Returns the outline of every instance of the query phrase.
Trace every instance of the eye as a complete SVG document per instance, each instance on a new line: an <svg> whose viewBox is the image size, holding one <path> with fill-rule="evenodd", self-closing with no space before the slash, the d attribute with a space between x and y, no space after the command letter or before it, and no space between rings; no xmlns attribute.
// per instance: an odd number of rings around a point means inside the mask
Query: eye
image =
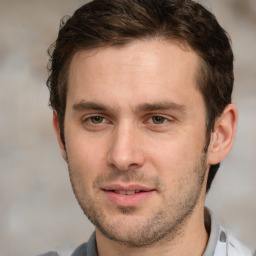
<svg viewBox="0 0 256 256"><path fill-rule="evenodd" d="M168 120L168 119L162 116L153 116L150 118L150 122L152 122L154 124L162 124L167 122Z"/></svg>
<svg viewBox="0 0 256 256"><path fill-rule="evenodd" d="M108 119L103 116L95 114L89 114L81 120L81 124L83 128L89 131L94 132L103 130L108 128L111 124L111 120Z"/></svg>
<svg viewBox="0 0 256 256"><path fill-rule="evenodd" d="M104 122L105 118L101 116L91 116L93 117L89 117L88 120L90 122L94 124L100 124Z"/></svg>

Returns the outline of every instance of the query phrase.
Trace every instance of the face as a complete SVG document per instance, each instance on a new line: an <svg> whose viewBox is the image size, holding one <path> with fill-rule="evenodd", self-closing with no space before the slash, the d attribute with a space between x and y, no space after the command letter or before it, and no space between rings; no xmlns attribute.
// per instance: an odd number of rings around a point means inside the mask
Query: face
<svg viewBox="0 0 256 256"><path fill-rule="evenodd" d="M198 58L195 53L174 43L157 41L136 41L128 45L120 47L109 47L79 52L73 57L70 68L65 121L65 134L66 150L64 154L67 158L73 190L81 207L100 233L113 240L136 246L151 244L168 235L177 233L199 205L203 205L205 174L208 168L204 151L205 143L205 108L202 96L196 88L196 74L198 66Z"/></svg>

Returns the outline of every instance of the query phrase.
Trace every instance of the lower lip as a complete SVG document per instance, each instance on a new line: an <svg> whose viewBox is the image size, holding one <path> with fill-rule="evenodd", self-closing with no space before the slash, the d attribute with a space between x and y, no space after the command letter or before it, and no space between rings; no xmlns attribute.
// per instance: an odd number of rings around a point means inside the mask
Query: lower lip
<svg viewBox="0 0 256 256"><path fill-rule="evenodd" d="M132 207L137 206L141 203L145 201L148 197L152 195L155 191L149 191L141 192L130 195L124 195L116 193L112 191L109 191L103 190L107 197L110 202L118 206L125 207Z"/></svg>

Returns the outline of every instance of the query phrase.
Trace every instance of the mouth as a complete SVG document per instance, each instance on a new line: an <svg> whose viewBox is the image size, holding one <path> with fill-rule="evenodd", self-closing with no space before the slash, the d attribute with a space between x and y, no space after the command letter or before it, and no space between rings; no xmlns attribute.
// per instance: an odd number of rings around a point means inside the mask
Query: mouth
<svg viewBox="0 0 256 256"><path fill-rule="evenodd" d="M104 187L102 190L106 196L108 201L115 205L123 207L132 207L137 206L141 204L146 201L149 197L153 195L156 190L151 188L146 187L139 185L122 186L120 185L111 185Z"/></svg>
<svg viewBox="0 0 256 256"><path fill-rule="evenodd" d="M136 194L144 191L140 190L129 190L131 191L125 190L113 190L114 193L122 195L131 195Z"/></svg>

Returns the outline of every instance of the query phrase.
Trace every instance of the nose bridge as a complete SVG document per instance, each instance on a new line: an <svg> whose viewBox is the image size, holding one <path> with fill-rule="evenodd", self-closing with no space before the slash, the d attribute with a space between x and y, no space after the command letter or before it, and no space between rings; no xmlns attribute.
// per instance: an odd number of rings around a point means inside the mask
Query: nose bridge
<svg viewBox="0 0 256 256"><path fill-rule="evenodd" d="M142 138L139 134L139 129L133 124L127 121L121 123L117 126L113 132L113 137L112 137L110 149L108 155L108 161L110 165L120 170L124 170L135 169L141 167L144 163L145 159L144 158L144 153L141 146L141 142Z"/></svg>

